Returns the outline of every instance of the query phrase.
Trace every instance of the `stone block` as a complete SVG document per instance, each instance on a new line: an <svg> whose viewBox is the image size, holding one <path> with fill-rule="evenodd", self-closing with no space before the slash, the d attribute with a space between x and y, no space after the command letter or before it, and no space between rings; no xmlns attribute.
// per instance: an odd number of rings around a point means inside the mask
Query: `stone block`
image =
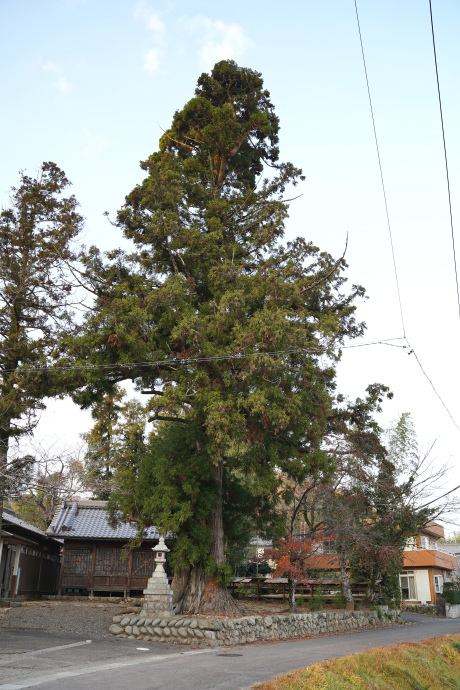
<svg viewBox="0 0 460 690"><path fill-rule="evenodd" d="M186 629L182 627L177 630L178 635L182 638L185 639L187 638L187 629Z"/></svg>
<svg viewBox="0 0 460 690"><path fill-rule="evenodd" d="M113 622L114 624L118 624L121 622L122 618L119 616L114 616L113 618Z"/></svg>
<svg viewBox="0 0 460 690"><path fill-rule="evenodd" d="M116 624L112 624L109 629L109 632L114 635L118 635L124 633L124 628Z"/></svg>
<svg viewBox="0 0 460 690"><path fill-rule="evenodd" d="M130 620L130 617L124 617L120 622L121 626L124 627L129 624Z"/></svg>

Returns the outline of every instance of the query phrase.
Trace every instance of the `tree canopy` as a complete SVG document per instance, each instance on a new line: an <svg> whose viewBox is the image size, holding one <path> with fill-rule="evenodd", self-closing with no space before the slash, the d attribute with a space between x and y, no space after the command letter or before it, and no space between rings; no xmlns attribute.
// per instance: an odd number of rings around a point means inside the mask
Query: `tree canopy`
<svg viewBox="0 0 460 690"><path fill-rule="evenodd" d="M0 211L0 516L6 487L5 482L8 451L12 440L31 432L37 421L36 413L44 407L43 398L62 393L65 388L64 376L55 373L50 377L48 371L56 357L58 346L65 334L72 330L72 316L71 305L73 288L66 265L76 258L75 241L83 225L75 197L62 195L70 184L65 175L53 162L43 163L36 179L20 172L20 186L11 189L10 206Z"/></svg>
<svg viewBox="0 0 460 690"><path fill-rule="evenodd" d="M364 328L354 320L355 300L365 292L358 285L344 291L345 258L334 259L301 237L285 244L281 243L289 206L284 194L302 179L301 171L290 163L279 163L278 138L279 122L260 74L225 60L200 77L194 97L174 116L172 126L161 136L159 149L140 165L148 176L129 194L116 222L136 248L128 255L116 249L105 259L94 247L85 255L86 277L96 295L95 309L87 317L83 334L70 344L77 361L105 367L103 376L96 367L88 375L88 385L75 396L84 406L99 400L118 382L130 378L153 395L148 404L152 421L184 426L183 430L164 432L172 447L179 436L193 438L195 446L185 457L201 457L200 478L214 486L214 497L203 529L210 531L210 550L201 554L201 576L193 606L197 610L226 610L230 604L217 582L224 567L223 480L225 471L250 476L253 496L267 495L277 490L280 469L293 478L329 465L330 458L320 444L330 417L335 386L335 366L344 337L358 337ZM144 525L155 522L156 516L147 512L137 516ZM119 507L130 514L129 496ZM190 563L190 576L196 577L198 563Z"/></svg>

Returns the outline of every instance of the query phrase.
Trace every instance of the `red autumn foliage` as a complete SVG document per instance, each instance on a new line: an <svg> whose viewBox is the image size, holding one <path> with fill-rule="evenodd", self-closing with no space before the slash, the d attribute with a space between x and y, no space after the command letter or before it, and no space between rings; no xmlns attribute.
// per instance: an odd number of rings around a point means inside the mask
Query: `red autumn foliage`
<svg viewBox="0 0 460 690"><path fill-rule="evenodd" d="M311 557L316 553L317 547L317 541L310 539L300 540L291 535L279 540L277 547L272 549L266 549L264 554L266 559L270 559L276 562L276 568L273 573L273 577L287 577L293 580L302 580L308 577L308 571L311 567Z"/></svg>

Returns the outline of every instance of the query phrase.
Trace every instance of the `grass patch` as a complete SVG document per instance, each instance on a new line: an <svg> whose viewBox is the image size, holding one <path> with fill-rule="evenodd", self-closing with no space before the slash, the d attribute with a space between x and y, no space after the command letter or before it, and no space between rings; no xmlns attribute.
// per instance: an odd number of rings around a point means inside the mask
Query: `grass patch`
<svg viewBox="0 0 460 690"><path fill-rule="evenodd" d="M460 689L460 635L453 635L412 643L406 643L384 648L380 648L325 662L283 675L272 681L254 686L260 690L419 690L431 690Z"/></svg>

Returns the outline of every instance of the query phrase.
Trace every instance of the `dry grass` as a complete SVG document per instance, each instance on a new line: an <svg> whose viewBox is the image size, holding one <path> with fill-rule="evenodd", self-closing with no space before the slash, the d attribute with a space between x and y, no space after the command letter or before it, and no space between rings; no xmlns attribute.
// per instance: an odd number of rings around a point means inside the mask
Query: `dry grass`
<svg viewBox="0 0 460 690"><path fill-rule="evenodd" d="M283 675L273 681L253 686L261 690L405 690L425 690L460 689L460 635L451 635L415 643L406 643L384 648L380 648L325 662Z"/></svg>

